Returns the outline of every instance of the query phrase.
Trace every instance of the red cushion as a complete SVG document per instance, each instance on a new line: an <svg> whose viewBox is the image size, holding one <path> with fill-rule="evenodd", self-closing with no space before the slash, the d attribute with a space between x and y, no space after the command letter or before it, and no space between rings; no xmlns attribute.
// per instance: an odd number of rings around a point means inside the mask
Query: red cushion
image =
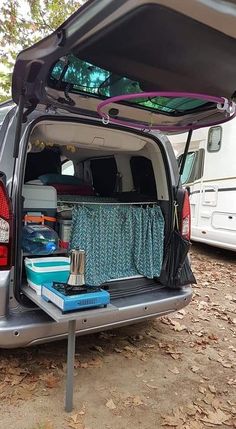
<svg viewBox="0 0 236 429"><path fill-rule="evenodd" d="M58 194L69 195L86 195L90 196L95 195L95 192L91 185L85 184L81 185L77 185L57 184L53 184L50 186L52 186L56 189Z"/></svg>

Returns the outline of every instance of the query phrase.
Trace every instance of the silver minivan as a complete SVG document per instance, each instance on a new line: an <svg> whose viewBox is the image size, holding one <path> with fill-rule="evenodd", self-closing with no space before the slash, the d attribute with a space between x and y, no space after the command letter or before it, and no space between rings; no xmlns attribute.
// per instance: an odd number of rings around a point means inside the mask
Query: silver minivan
<svg viewBox="0 0 236 429"><path fill-rule="evenodd" d="M90 0L52 34L18 55L14 68L12 86L12 101L0 105L0 306L0 347L6 348L33 345L67 336L67 324L56 323L33 303L27 291L29 287L25 267L25 258L40 256L35 253L30 255L22 249L22 239L26 216L43 216L60 235L61 242L65 241L65 229L59 230L62 219L69 221L75 205L89 195L101 204L114 200L146 209L149 205L158 206L163 220L163 230L158 242L160 270L152 275L123 273L107 280L99 286L109 290L111 301L117 312L99 312L95 308L77 321L77 333L84 334L126 325L165 315L182 308L190 302L192 294L191 283L195 282L187 254L190 236L190 210L188 192L181 187L178 168L172 148L166 136L159 131L152 131L152 123L188 129L194 124L199 127L225 118L225 112L214 103L189 97L148 96L132 99L128 94L158 91L195 92L233 99L236 88L236 16L234 2L214 2L190 0L177 1L167 0ZM102 119L98 112L98 105L109 98L126 93L127 99L106 107L106 114ZM67 255L67 249L62 246L55 251L56 255ZM150 235L143 237L143 250L147 245ZM78 186L82 191L78 198ZM129 126L130 121L138 126ZM70 183L64 183L71 176Z"/></svg>

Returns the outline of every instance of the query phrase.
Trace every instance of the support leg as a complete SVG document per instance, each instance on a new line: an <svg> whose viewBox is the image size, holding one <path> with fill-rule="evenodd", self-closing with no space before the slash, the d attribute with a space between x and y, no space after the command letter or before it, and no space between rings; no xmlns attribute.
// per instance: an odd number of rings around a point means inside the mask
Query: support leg
<svg viewBox="0 0 236 429"><path fill-rule="evenodd" d="M66 412L71 412L73 408L73 396L74 374L74 369L75 347L75 338L76 326L76 322L77 321L73 320L68 322L68 336L67 357L67 370L66 389L66 393L65 408Z"/></svg>

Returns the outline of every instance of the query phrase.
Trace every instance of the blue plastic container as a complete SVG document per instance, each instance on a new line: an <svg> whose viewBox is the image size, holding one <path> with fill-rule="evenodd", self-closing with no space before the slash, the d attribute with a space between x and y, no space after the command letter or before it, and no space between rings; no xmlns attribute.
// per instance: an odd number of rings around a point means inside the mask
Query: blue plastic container
<svg viewBox="0 0 236 429"><path fill-rule="evenodd" d="M39 296L41 294L41 290L42 284L56 282L67 282L69 276L70 268L70 259L65 257L44 257L39 258L25 258L25 264L27 279L29 286L35 290Z"/></svg>
<svg viewBox="0 0 236 429"><path fill-rule="evenodd" d="M22 233L22 247L23 251L33 255L49 255L53 253L58 247L58 236L56 232L51 228L45 225L32 224L34 225L24 225Z"/></svg>

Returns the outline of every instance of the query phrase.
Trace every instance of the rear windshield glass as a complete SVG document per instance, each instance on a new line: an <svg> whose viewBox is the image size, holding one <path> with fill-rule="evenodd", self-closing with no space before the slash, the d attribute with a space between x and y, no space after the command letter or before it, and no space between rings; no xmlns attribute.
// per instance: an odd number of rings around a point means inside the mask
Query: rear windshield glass
<svg viewBox="0 0 236 429"><path fill-rule="evenodd" d="M60 59L54 66L51 71L49 82L50 86L67 92L84 93L102 98L102 99L118 95L129 94L143 92L139 83L128 78L116 75L99 67L79 59L73 55L69 55ZM135 99L125 104L133 104L148 109L171 115L181 115L185 113L190 113L195 110L201 108L208 108L212 105L204 101L187 98L170 98L164 97L144 98L140 97L140 99Z"/></svg>

